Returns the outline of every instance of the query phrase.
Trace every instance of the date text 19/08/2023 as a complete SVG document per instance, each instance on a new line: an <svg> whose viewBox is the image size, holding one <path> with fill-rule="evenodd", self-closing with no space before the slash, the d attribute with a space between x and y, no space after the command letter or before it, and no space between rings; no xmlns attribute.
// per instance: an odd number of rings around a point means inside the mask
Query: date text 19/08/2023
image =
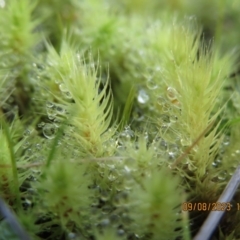
<svg viewBox="0 0 240 240"><path fill-rule="evenodd" d="M202 202L183 202L181 206L182 211L230 211L233 209L233 205L229 202L216 202L212 203ZM240 211L240 203L237 203L236 208L237 211Z"/></svg>

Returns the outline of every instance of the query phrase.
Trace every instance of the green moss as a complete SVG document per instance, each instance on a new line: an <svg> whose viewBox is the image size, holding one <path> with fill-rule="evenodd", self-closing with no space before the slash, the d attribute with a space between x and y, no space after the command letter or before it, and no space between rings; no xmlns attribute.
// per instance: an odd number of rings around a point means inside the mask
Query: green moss
<svg viewBox="0 0 240 240"><path fill-rule="evenodd" d="M238 1L216 1L164 0L118 1L100 0L82 1L56 1L0 0L0 155L0 194L16 213L18 220L33 239L147 239L192 239L207 216L207 212L199 211L192 212L180 211L183 202L216 202L239 163L239 62L239 54L236 50L239 39ZM226 214L213 239L239 239L239 216L236 211ZM2 239L11 238L11 221ZM236 205L240 196L237 191L232 203ZM1 221L1 229L5 228L5 222Z"/></svg>

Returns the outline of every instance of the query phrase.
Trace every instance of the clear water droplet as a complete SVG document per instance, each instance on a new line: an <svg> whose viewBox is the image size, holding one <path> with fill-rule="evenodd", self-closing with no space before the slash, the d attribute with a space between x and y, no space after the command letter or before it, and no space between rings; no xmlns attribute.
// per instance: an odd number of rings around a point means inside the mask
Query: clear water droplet
<svg viewBox="0 0 240 240"><path fill-rule="evenodd" d="M109 192L104 190L102 190L100 194L100 197L102 201L106 201L109 200L110 196L109 197Z"/></svg>
<svg viewBox="0 0 240 240"><path fill-rule="evenodd" d="M177 97L177 91L172 87L168 87L167 90L167 96L169 100L175 100Z"/></svg>
<svg viewBox="0 0 240 240"><path fill-rule="evenodd" d="M59 119L55 118L53 122L54 126L58 128L60 127L61 121Z"/></svg>
<svg viewBox="0 0 240 240"><path fill-rule="evenodd" d="M228 173L231 177L232 176L236 170L236 168L232 166L232 167L229 168Z"/></svg>
<svg viewBox="0 0 240 240"><path fill-rule="evenodd" d="M55 137L56 131L56 127L52 124L48 123L47 122L43 128L43 134L46 138L51 139L53 139Z"/></svg>
<svg viewBox="0 0 240 240"><path fill-rule="evenodd" d="M158 105L163 106L166 102L165 98L164 98L160 96L157 98L157 103Z"/></svg>
<svg viewBox="0 0 240 240"><path fill-rule="evenodd" d="M165 114L161 114L163 115L160 115L159 119L159 123L162 124L169 124L170 123L170 119L169 115Z"/></svg>
<svg viewBox="0 0 240 240"><path fill-rule="evenodd" d="M55 81L56 84L60 84L61 80L57 79Z"/></svg>
<svg viewBox="0 0 240 240"><path fill-rule="evenodd" d="M187 139L183 139L183 137L180 141L182 146L184 147L185 146L190 146L191 144L191 142Z"/></svg>
<svg viewBox="0 0 240 240"><path fill-rule="evenodd" d="M160 140L159 145L159 150L162 151L166 151L168 147L167 143L163 140Z"/></svg>
<svg viewBox="0 0 240 240"><path fill-rule="evenodd" d="M178 118L176 115L171 115L170 118L170 122L174 123L177 122Z"/></svg>
<svg viewBox="0 0 240 240"><path fill-rule="evenodd" d="M47 101L46 103L46 107L49 108L55 107L53 106L55 105L51 102Z"/></svg>
<svg viewBox="0 0 240 240"><path fill-rule="evenodd" d="M218 163L215 161L213 161L212 164L213 167L218 167Z"/></svg>
<svg viewBox="0 0 240 240"><path fill-rule="evenodd" d="M42 145L38 143L39 144L35 144L37 145L35 146L37 150L41 150L42 149Z"/></svg>
<svg viewBox="0 0 240 240"><path fill-rule="evenodd" d="M30 135L32 131L30 129L26 129L23 135L25 136L23 137L27 137L30 136Z"/></svg>
<svg viewBox="0 0 240 240"><path fill-rule="evenodd" d="M65 92L65 97L69 99L72 99L72 94L68 91Z"/></svg>
<svg viewBox="0 0 240 240"><path fill-rule="evenodd" d="M71 233L68 233L68 239L74 239L78 236L73 232L69 232Z"/></svg>
<svg viewBox="0 0 240 240"><path fill-rule="evenodd" d="M218 179L224 181L225 180L227 176L227 172L224 170L220 172L218 176Z"/></svg>
<svg viewBox="0 0 240 240"><path fill-rule="evenodd" d="M47 111L48 117L51 121L52 120L56 117L57 114L55 108L51 107L52 108L47 108Z"/></svg>
<svg viewBox="0 0 240 240"><path fill-rule="evenodd" d="M112 182L116 180L118 175L117 175L115 171L111 171L108 176L109 181L111 181Z"/></svg>
<svg viewBox="0 0 240 240"><path fill-rule="evenodd" d="M154 90L158 88L158 86L152 77L151 77L149 78L148 78L146 83L147 87L151 90Z"/></svg>
<svg viewBox="0 0 240 240"><path fill-rule="evenodd" d="M57 105L56 110L58 113L59 114L64 114L65 112L64 108L63 108L59 106L58 107Z"/></svg>
<svg viewBox="0 0 240 240"><path fill-rule="evenodd" d="M30 145L30 143L28 142L26 142L21 146L25 149L27 149Z"/></svg>
<svg viewBox="0 0 240 240"><path fill-rule="evenodd" d="M110 224L110 220L108 219L103 219L100 223L101 228L102 227L106 227Z"/></svg>
<svg viewBox="0 0 240 240"><path fill-rule="evenodd" d="M118 237L119 236L123 236L125 233L126 232L122 229L118 229L117 232Z"/></svg>
<svg viewBox="0 0 240 240"><path fill-rule="evenodd" d="M229 136L226 136L223 141L223 145L226 146L228 146L230 144L230 140Z"/></svg>
<svg viewBox="0 0 240 240"><path fill-rule="evenodd" d="M46 122L42 122L38 124L38 128L40 128L44 127L45 123Z"/></svg>
<svg viewBox="0 0 240 240"><path fill-rule="evenodd" d="M59 88L61 92L68 92L68 89L65 83L61 83L60 85L59 83Z"/></svg>
<svg viewBox="0 0 240 240"><path fill-rule="evenodd" d="M138 94L138 95L137 99L140 104L145 104L149 101L149 97L146 92L145 90L141 89Z"/></svg>

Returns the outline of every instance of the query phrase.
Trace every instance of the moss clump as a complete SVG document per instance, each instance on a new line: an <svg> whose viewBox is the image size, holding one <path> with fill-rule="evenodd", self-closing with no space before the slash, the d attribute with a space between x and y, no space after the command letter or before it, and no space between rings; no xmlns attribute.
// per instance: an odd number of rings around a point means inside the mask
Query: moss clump
<svg viewBox="0 0 240 240"><path fill-rule="evenodd" d="M83 1L60 1L0 0L0 159L0 195L14 211L18 220L32 239L126 239L130 240L139 239L181 239L188 240L194 237L207 215L208 211L182 211L182 207L197 203L215 203L239 163L239 80L239 53L235 50L238 45L239 36L236 30L239 26L237 1L197 1L193 3L189 0L167 1L146 0L136 1L101 1L97 0ZM225 216L212 239L238 239L240 234L238 229L239 213L230 210ZM5 219L0 221L0 228L3 234L0 239L16 239L17 232ZM236 208L240 196L237 191L232 202L232 209Z"/></svg>

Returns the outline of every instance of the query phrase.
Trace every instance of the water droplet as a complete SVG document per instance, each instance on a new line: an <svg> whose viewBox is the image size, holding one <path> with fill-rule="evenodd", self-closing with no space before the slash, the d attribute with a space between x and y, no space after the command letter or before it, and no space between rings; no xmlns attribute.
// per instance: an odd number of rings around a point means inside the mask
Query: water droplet
<svg viewBox="0 0 240 240"><path fill-rule="evenodd" d="M46 138L51 139L53 139L55 135L56 131L56 127L52 124L48 123L47 122L43 128L43 134Z"/></svg>
<svg viewBox="0 0 240 240"><path fill-rule="evenodd" d="M25 142L22 146L25 150L27 148L31 145L30 144L29 142Z"/></svg>
<svg viewBox="0 0 240 240"><path fill-rule="evenodd" d="M53 106L55 105L51 102L47 101L46 103L46 107L49 108L55 107Z"/></svg>
<svg viewBox="0 0 240 240"><path fill-rule="evenodd" d="M51 107L52 108L47 108L47 111L48 117L51 121L52 120L56 117L57 113L56 114L55 108Z"/></svg>
<svg viewBox="0 0 240 240"><path fill-rule="evenodd" d="M148 78L146 83L147 87L151 90L157 89L158 87L158 86L152 77L151 77L149 78Z"/></svg>
<svg viewBox="0 0 240 240"><path fill-rule="evenodd" d="M39 129L40 128L44 127L45 123L46 122L42 122L38 124Z"/></svg>
<svg viewBox="0 0 240 240"><path fill-rule="evenodd" d="M234 152L238 155L240 154L240 150L239 149Z"/></svg>
<svg viewBox="0 0 240 240"><path fill-rule="evenodd" d="M228 171L228 173L231 177L233 175L236 170L236 168L234 167L230 167Z"/></svg>
<svg viewBox="0 0 240 240"><path fill-rule="evenodd" d="M61 80L57 79L55 79L55 83L59 85L61 82Z"/></svg>
<svg viewBox="0 0 240 240"><path fill-rule="evenodd" d="M169 144L168 146L168 150L172 152L173 154L177 154L179 152L179 148L177 144Z"/></svg>
<svg viewBox="0 0 240 240"><path fill-rule="evenodd" d="M26 156L30 157L31 156L33 152L31 148L28 148L26 151Z"/></svg>
<svg viewBox="0 0 240 240"><path fill-rule="evenodd" d="M172 87L168 87L167 90L167 96L169 100L175 100L177 96L177 91Z"/></svg>
<svg viewBox="0 0 240 240"><path fill-rule="evenodd" d="M160 115L159 119L159 123L161 124L165 124L163 123L168 124L170 123L170 119L169 115L165 114L161 114L163 115Z"/></svg>
<svg viewBox="0 0 240 240"><path fill-rule="evenodd" d="M59 83L59 88L61 92L68 92L68 89L65 83L61 83L60 85Z"/></svg>
<svg viewBox="0 0 240 240"><path fill-rule="evenodd" d="M106 227L110 224L110 220L108 219L103 219L100 223L101 227Z"/></svg>
<svg viewBox="0 0 240 240"><path fill-rule="evenodd" d="M30 136L30 135L32 131L30 129L26 129L28 130L25 130L24 135L23 133L24 137L26 137Z"/></svg>
<svg viewBox="0 0 240 240"><path fill-rule="evenodd" d="M171 115L170 118L170 122L174 123L177 122L178 118L176 115Z"/></svg>
<svg viewBox="0 0 240 240"><path fill-rule="evenodd" d="M68 239L75 239L77 236L75 233L71 232L69 233L68 234Z"/></svg>
<svg viewBox="0 0 240 240"><path fill-rule="evenodd" d="M137 99L139 103L144 104L148 102L149 101L149 97L146 92L145 90L141 89L139 92Z"/></svg>
<svg viewBox="0 0 240 240"><path fill-rule="evenodd" d="M158 105L163 106L166 102L165 98L164 98L160 96L157 98L157 103Z"/></svg>
<svg viewBox="0 0 240 240"><path fill-rule="evenodd" d="M133 114L133 119L139 122L143 120L144 120L144 114L139 108L135 108L137 109L134 109Z"/></svg>
<svg viewBox="0 0 240 240"><path fill-rule="evenodd" d="M72 94L68 91L65 92L65 97L69 99L72 99Z"/></svg>
<svg viewBox="0 0 240 240"><path fill-rule="evenodd" d="M27 208L31 207L32 203L29 199L25 199L23 203L22 204L24 209L29 209Z"/></svg>
<svg viewBox="0 0 240 240"><path fill-rule="evenodd" d="M213 161L212 164L213 167L218 167L218 163L215 161Z"/></svg>
<svg viewBox="0 0 240 240"><path fill-rule="evenodd" d="M176 158L176 154L174 152L170 151L168 153L168 158L172 163Z"/></svg>
<svg viewBox="0 0 240 240"><path fill-rule="evenodd" d="M41 150L42 149L42 145L38 143L39 144L35 144L37 145L35 146L37 150Z"/></svg>
<svg viewBox="0 0 240 240"><path fill-rule="evenodd" d="M53 122L54 126L58 128L59 126L60 128L61 121L59 119L55 118Z"/></svg>
<svg viewBox="0 0 240 240"><path fill-rule="evenodd" d="M168 146L167 147L167 143L163 140L160 140L159 145L159 150L162 151L166 151Z"/></svg>
<svg viewBox="0 0 240 240"><path fill-rule="evenodd" d="M224 181L225 180L227 176L227 172L224 170L220 172L218 176L218 179Z"/></svg>
<svg viewBox="0 0 240 240"><path fill-rule="evenodd" d="M116 171L111 171L108 176L109 181L111 181L111 182L116 180L116 179L118 175L117 176Z"/></svg>
<svg viewBox="0 0 240 240"><path fill-rule="evenodd" d="M118 215L114 214L113 213L110 217L110 219L111 223L115 225L116 224L119 222L120 218Z"/></svg>
<svg viewBox="0 0 240 240"><path fill-rule="evenodd" d="M226 146L228 146L230 144L230 140L229 136L226 136L223 141L223 145Z"/></svg>
<svg viewBox="0 0 240 240"><path fill-rule="evenodd" d="M125 233L126 232L122 229L118 229L117 232L118 237L119 236L123 236Z"/></svg>
<svg viewBox="0 0 240 240"><path fill-rule="evenodd" d="M180 141L182 146L184 147L185 146L190 146L191 144L191 142L187 139L183 139L183 137Z"/></svg>
<svg viewBox="0 0 240 240"><path fill-rule="evenodd" d="M107 201L108 200L110 196L109 197L109 192L104 190L102 190L100 194L100 197L102 201Z"/></svg>
<svg viewBox="0 0 240 240"><path fill-rule="evenodd" d="M58 113L59 114L64 114L65 112L64 108L60 107L61 106L56 106L56 110Z"/></svg>

